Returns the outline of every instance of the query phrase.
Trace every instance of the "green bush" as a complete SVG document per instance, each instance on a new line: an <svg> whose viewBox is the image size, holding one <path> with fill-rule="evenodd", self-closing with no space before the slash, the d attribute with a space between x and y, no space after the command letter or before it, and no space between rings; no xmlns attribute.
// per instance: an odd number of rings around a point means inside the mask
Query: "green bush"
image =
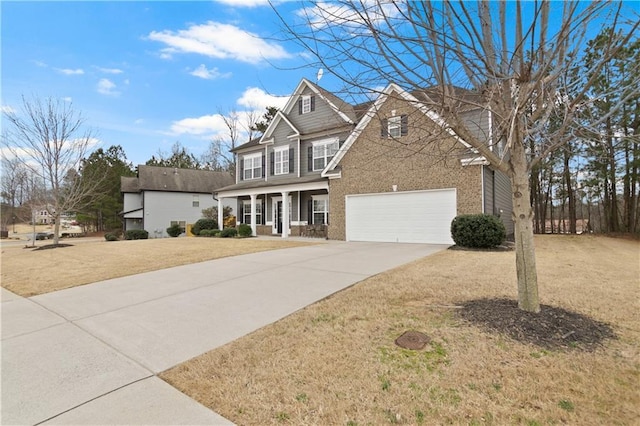
<svg viewBox="0 0 640 426"><path fill-rule="evenodd" d="M241 237L248 237L252 236L252 229L250 225L246 224L240 224L238 227L238 235Z"/></svg>
<svg viewBox="0 0 640 426"><path fill-rule="evenodd" d="M172 225L166 229L167 233L172 237L177 237L182 233L182 229L181 228L178 224L173 224L175 225Z"/></svg>
<svg viewBox="0 0 640 426"><path fill-rule="evenodd" d="M219 236L222 238L229 238L236 237L238 233L238 232L236 228L226 228L221 231L220 232Z"/></svg>
<svg viewBox="0 0 640 426"><path fill-rule="evenodd" d="M125 239L127 240L131 240L148 239L148 232L145 230L127 230L125 233Z"/></svg>
<svg viewBox="0 0 640 426"><path fill-rule="evenodd" d="M208 218L198 219L191 229L191 232L195 235L200 235L200 231L207 229L207 230L218 229L218 225L217 220Z"/></svg>
<svg viewBox="0 0 640 426"><path fill-rule="evenodd" d="M104 236L106 241L118 241L118 239L119 239L117 235L113 233L105 233L105 235Z"/></svg>
<svg viewBox="0 0 640 426"><path fill-rule="evenodd" d="M474 248L492 248L498 246L503 243L506 237L506 231L504 225L498 217L485 214L478 214L474 215L462 215L455 217L451 224L451 234L454 241L458 246Z"/></svg>
<svg viewBox="0 0 640 426"><path fill-rule="evenodd" d="M205 230L201 230L199 234L200 237L214 237L216 236L221 232L217 229L203 229Z"/></svg>

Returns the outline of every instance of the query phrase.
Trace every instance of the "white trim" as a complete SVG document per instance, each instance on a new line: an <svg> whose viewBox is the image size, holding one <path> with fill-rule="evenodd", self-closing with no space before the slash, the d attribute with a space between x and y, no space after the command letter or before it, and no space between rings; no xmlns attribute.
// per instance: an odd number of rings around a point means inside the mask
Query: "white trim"
<svg viewBox="0 0 640 426"><path fill-rule="evenodd" d="M311 99L312 95L301 95L300 98L302 102L301 103L301 113L302 115L307 114L312 112L312 103ZM309 105L304 105L307 104Z"/></svg>
<svg viewBox="0 0 640 426"><path fill-rule="evenodd" d="M298 184L295 183L281 186L274 186L274 185L257 188L250 188L217 192L217 198L229 198L247 196L254 194L260 195L273 193L302 191L319 190L327 190L328 192L329 186L328 181L322 181L318 182L313 182Z"/></svg>
<svg viewBox="0 0 640 426"><path fill-rule="evenodd" d="M267 144L273 141L272 133L277 127L279 123L283 120L294 132L293 136L299 136L300 134L299 130L294 126L280 110L278 110L275 115L265 132L260 139L259 144Z"/></svg>
<svg viewBox="0 0 640 426"><path fill-rule="evenodd" d="M485 203L485 183L484 179L485 175L485 167L482 167L481 170L481 177L480 175L481 181L481 192L482 214L486 214Z"/></svg>
<svg viewBox="0 0 640 426"><path fill-rule="evenodd" d="M481 157L467 158L461 159L460 162L462 166L486 165L487 165L491 164L486 159L484 156L479 156Z"/></svg>

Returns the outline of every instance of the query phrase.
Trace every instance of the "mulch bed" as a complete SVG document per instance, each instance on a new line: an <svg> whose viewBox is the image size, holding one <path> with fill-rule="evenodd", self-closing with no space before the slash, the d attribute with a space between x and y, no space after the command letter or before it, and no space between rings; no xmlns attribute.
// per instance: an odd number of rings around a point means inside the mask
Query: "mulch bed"
<svg viewBox="0 0 640 426"><path fill-rule="evenodd" d="M615 339L616 336L610 325L595 320L584 315L548 305L541 305L541 311L537 313L526 312L518 308L517 301L508 299L479 299L465 302L461 304L462 308L455 311L461 318L470 323L481 327L487 331L500 333L520 342L531 344L550 350L576 349L587 351L592 351L602 346L605 339Z"/></svg>

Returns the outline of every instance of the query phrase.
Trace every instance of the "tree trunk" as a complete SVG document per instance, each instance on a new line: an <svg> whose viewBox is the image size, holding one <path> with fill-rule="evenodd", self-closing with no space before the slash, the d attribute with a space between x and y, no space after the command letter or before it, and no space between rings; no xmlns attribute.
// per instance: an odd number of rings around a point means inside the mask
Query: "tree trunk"
<svg viewBox="0 0 640 426"><path fill-rule="evenodd" d="M60 227L61 215L57 210L54 215L54 219L55 223L54 226L54 233L53 244L56 245L59 243Z"/></svg>
<svg viewBox="0 0 640 426"><path fill-rule="evenodd" d="M569 233L573 234L577 234L576 223L577 219L576 208L575 194L572 186L572 182L570 166L570 159L571 155L570 151L571 145L567 143L567 146L564 152L564 173L565 187L567 192L568 202L568 213L569 229Z"/></svg>
<svg viewBox="0 0 640 426"><path fill-rule="evenodd" d="M536 313L540 311L538 292L537 276L533 226L533 212L530 202L529 171L527 166L526 153L522 145L515 142L510 160L511 172L510 177L512 189L514 224L514 233L516 249L516 263L518 286L518 305L520 309Z"/></svg>

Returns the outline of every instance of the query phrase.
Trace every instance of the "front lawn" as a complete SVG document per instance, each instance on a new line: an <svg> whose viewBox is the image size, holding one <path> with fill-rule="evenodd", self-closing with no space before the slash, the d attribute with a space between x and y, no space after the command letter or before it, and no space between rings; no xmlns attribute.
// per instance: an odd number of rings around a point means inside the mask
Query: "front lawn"
<svg viewBox="0 0 640 426"><path fill-rule="evenodd" d="M615 335L594 344L571 343L572 333L566 334L568 344L561 348L519 340L470 322L461 315L465 302L516 297L514 252L445 251L371 278L247 336L164 372L162 378L188 395L240 425L289 424L355 425L384 424L514 424L533 425L556 424L634 424L640 417L640 335L638 299L640 245L637 241L587 236L536 236L541 302L558 312L571 311L609 327ZM408 329L425 333L431 340L423 350L401 349L393 341Z"/></svg>

